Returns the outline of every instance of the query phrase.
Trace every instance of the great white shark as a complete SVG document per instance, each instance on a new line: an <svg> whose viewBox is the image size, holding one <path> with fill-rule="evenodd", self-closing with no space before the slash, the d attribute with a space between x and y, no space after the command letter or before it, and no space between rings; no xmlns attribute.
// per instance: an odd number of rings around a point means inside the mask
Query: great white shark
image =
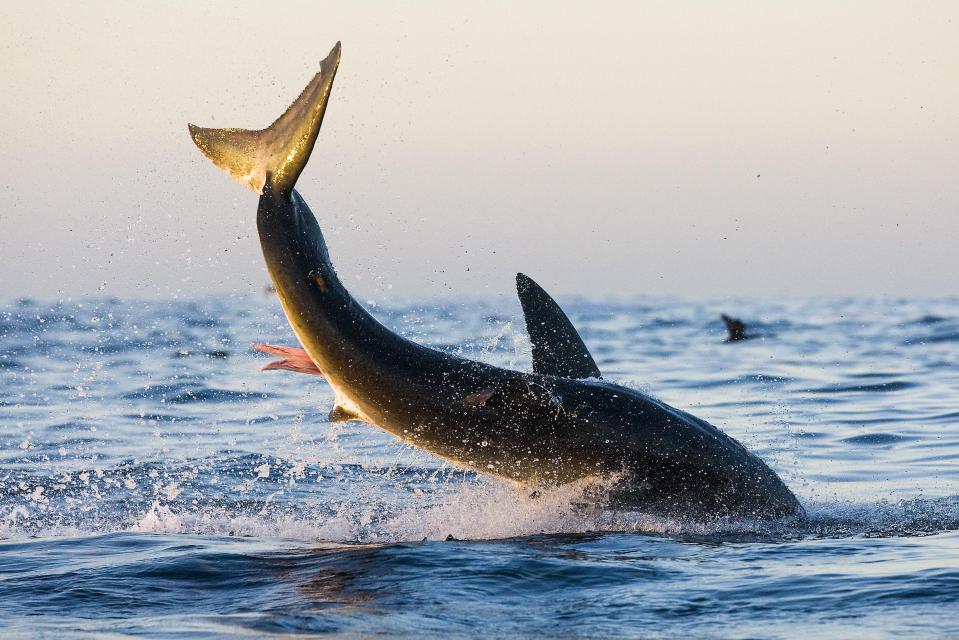
<svg viewBox="0 0 959 640"><path fill-rule="evenodd" d="M732 517L778 518L803 513L803 508L782 480L759 458L713 425L645 394L605 380L578 333L555 301L528 276L517 275L517 287L532 345L533 372L513 371L435 350L402 337L380 323L350 295L334 270L319 223L294 186L314 149L340 60L341 48L338 42L308 85L282 116L264 130L212 129L188 125L193 141L212 162L259 195L257 225L262 251L283 310L302 347L255 346L283 358L264 367L323 375L336 395L331 421L361 420L459 466L521 483L535 490L592 478L608 478L616 505L654 514L691 518Z"/></svg>

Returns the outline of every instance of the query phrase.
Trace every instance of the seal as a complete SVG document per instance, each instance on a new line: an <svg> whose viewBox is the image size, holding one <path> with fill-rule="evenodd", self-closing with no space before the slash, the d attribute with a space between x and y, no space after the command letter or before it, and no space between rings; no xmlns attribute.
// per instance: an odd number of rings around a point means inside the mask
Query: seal
<svg viewBox="0 0 959 640"><path fill-rule="evenodd" d="M440 352L399 336L376 320L351 296L336 273L317 219L294 187L315 146L340 60L341 48L338 42L305 89L280 118L263 130L189 128L193 140L206 156L240 183L258 193L257 225L262 251L281 306L302 347L254 346L282 358L264 367L324 376L336 395L331 421L359 420L380 428L409 443L468 469L521 483L534 491L590 478L615 478L615 504L651 513L691 518L732 517L776 518L803 513L802 506L780 478L761 460L735 440L708 423L638 391L602 379L594 359L560 306L530 278L519 273L517 286L533 348L533 372L514 371Z"/></svg>

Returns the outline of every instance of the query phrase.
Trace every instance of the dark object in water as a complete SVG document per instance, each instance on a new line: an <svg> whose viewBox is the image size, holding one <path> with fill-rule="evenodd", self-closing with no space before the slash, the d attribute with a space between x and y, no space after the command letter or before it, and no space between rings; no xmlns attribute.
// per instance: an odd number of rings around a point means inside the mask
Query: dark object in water
<svg viewBox="0 0 959 640"><path fill-rule="evenodd" d="M724 314L720 315L725 324L729 335L726 341L729 342L735 342L745 340L754 337L746 335L746 325L740 320Z"/></svg>

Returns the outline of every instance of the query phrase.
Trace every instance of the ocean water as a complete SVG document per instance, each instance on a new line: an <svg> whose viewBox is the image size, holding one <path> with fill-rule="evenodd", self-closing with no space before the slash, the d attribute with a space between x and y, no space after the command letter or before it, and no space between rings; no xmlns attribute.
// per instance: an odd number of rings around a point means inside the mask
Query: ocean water
<svg viewBox="0 0 959 640"><path fill-rule="evenodd" d="M326 419L333 395L319 377L257 370L268 358L249 349L252 342L295 344L275 299L263 296L160 301L89 299L61 301L8 300L0 303L0 623L7 637L252 637L311 636L466 637L713 637L717 638L958 637L959 600L959 299L810 299L798 300L639 298L629 301L561 300L608 378L646 391L719 426L764 458L792 487L809 512L806 521L701 523L571 507L580 489L568 487L530 500L529 492L455 468L363 424L330 425ZM379 304L371 310L389 327L429 345L504 366L529 369L529 349L517 303L506 296L492 300ZM759 338L725 344L720 311L742 317Z"/></svg>

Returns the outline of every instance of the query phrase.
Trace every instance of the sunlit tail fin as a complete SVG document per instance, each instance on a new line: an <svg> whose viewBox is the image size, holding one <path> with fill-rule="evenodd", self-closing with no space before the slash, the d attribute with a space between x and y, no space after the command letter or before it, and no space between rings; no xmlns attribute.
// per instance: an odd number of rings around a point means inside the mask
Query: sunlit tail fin
<svg viewBox="0 0 959 640"><path fill-rule="evenodd" d="M260 130L202 128L189 123L190 133L198 148L215 164L242 184L258 193L262 193L268 172L271 177L271 188L280 193L287 193L292 190L300 174L308 161L320 129L340 57L341 43L337 43L321 65L321 69L282 116L266 129Z"/></svg>

